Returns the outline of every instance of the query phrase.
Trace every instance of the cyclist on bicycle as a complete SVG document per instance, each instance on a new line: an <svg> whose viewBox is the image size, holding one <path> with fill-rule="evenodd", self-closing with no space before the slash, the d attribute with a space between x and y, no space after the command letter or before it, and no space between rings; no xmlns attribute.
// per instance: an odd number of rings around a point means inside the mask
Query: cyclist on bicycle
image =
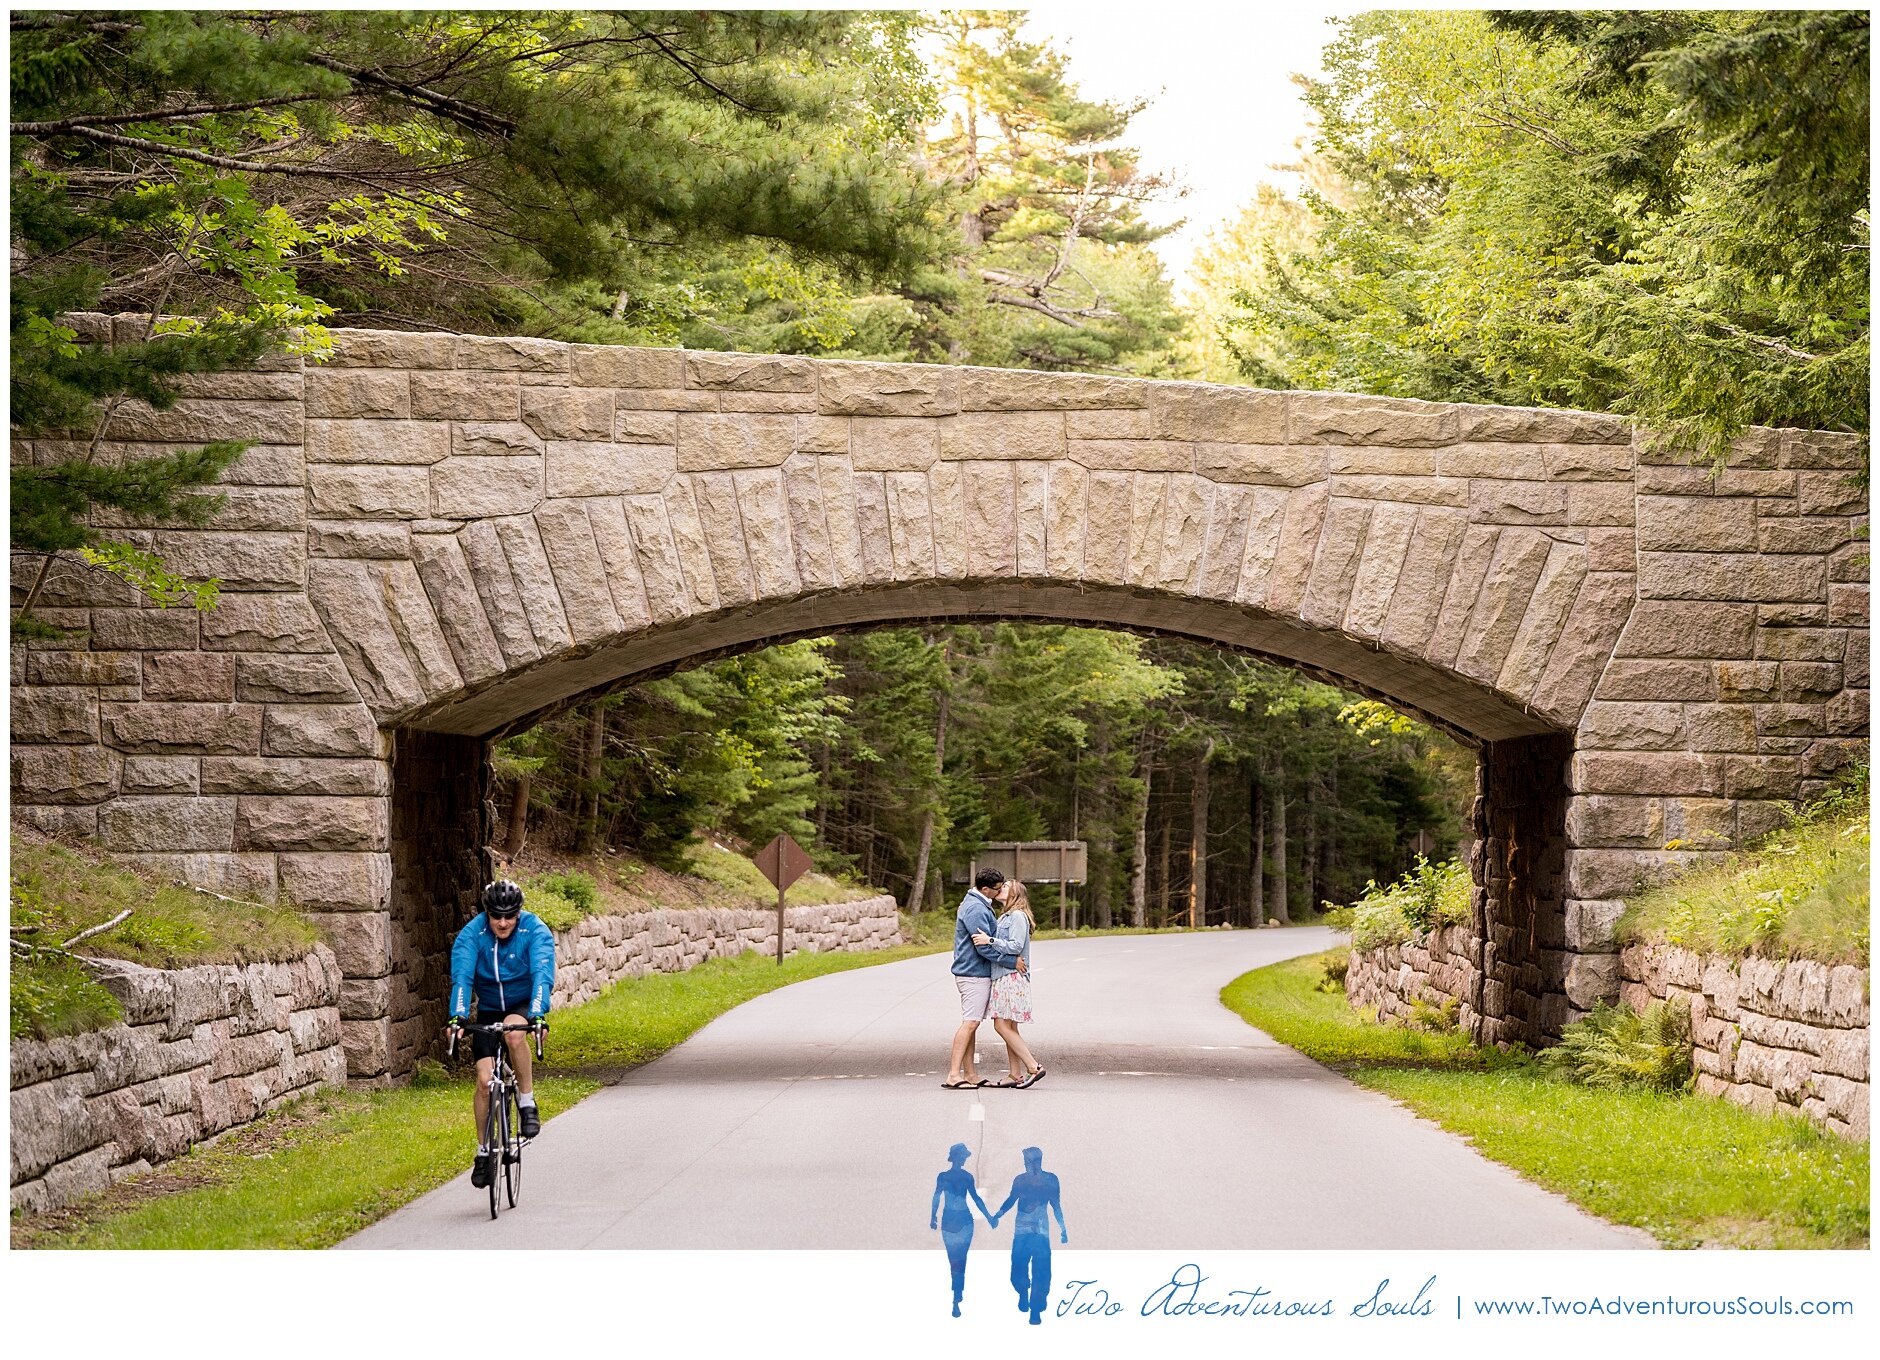
<svg viewBox="0 0 1880 1360"><path fill-rule="evenodd" d="M555 972L554 939L547 925L532 913L522 911L523 891L514 881L496 880L481 889L482 912L458 931L451 954L450 1026L457 1027L467 1022L473 997L480 1023L534 1024L549 1012ZM473 1032L473 1053L477 1061L474 1105L478 1144L472 1179L476 1188L487 1188L494 1176L496 1151L483 1143L492 1074L499 1041L506 1043L518 1086L521 1136L532 1139L539 1133L540 1119L532 1089L532 1064L527 1032L518 1030L500 1035Z"/></svg>

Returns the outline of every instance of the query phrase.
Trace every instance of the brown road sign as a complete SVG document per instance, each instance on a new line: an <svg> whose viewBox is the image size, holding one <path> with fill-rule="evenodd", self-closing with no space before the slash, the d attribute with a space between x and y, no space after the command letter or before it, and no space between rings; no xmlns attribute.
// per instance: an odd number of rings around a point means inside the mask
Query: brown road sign
<svg viewBox="0 0 1880 1360"><path fill-rule="evenodd" d="M754 856L754 861L764 875L780 892L786 889L812 867L812 862L807 853L786 833L776 837Z"/></svg>

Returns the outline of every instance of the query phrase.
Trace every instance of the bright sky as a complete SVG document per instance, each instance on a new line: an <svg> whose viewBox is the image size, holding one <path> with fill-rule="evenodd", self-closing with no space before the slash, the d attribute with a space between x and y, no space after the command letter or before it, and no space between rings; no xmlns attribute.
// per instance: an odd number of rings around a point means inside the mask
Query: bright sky
<svg viewBox="0 0 1880 1360"><path fill-rule="evenodd" d="M1299 177L1269 168L1296 160L1298 139L1307 132L1309 114L1291 74L1318 75L1320 50L1334 36L1326 18L1335 11L1318 5L1047 3L1030 8L1029 34L1050 37L1070 56L1068 72L1085 96L1114 100L1148 97L1155 101L1132 121L1127 140L1141 150L1144 168L1173 173L1190 190L1184 198L1150 208L1144 215L1158 224L1186 217L1187 226L1155 244L1180 291L1188 262L1212 228L1232 219L1262 181L1295 192Z"/></svg>

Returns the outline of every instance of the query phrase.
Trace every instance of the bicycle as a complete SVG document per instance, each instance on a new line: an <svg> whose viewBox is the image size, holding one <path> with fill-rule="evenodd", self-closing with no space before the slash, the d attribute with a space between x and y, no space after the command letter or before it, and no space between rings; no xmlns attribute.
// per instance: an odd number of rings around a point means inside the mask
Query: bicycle
<svg viewBox="0 0 1880 1360"><path fill-rule="evenodd" d="M507 1060L507 1044L499 1041L489 1084L489 1100L483 1133L483 1146L499 1152L502 1188L499 1195L498 1177L492 1173L489 1186L491 1219L498 1217L501 1200L505 1198L510 1209L517 1206L521 1185L522 1151L530 1141L516 1132L518 1124L517 1087ZM534 1035L536 1059L542 1059L544 1037L548 1027L544 1020L518 1024L452 1024L446 1052L453 1059L460 1033L484 1033L500 1036L508 1032L529 1032Z"/></svg>

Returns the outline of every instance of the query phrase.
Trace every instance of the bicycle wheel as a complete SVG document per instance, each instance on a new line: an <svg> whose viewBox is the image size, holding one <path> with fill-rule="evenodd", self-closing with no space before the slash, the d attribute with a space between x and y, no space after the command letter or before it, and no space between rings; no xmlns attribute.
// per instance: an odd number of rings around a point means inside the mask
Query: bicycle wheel
<svg viewBox="0 0 1880 1360"><path fill-rule="evenodd" d="M493 1081L491 1085L489 1104L485 1122L485 1144L499 1160L502 1156L506 1138L504 1120L506 1092L501 1082ZM499 1190L493 1166L489 1184L490 1217L495 1220L499 1212Z"/></svg>
<svg viewBox="0 0 1880 1360"><path fill-rule="evenodd" d="M519 1200L521 1180L522 1140L518 1132L511 1136L513 1130L519 1128L519 1108L514 1105L514 1092L512 1087L505 1109L505 1152L503 1160L503 1177L509 1207L514 1208Z"/></svg>

